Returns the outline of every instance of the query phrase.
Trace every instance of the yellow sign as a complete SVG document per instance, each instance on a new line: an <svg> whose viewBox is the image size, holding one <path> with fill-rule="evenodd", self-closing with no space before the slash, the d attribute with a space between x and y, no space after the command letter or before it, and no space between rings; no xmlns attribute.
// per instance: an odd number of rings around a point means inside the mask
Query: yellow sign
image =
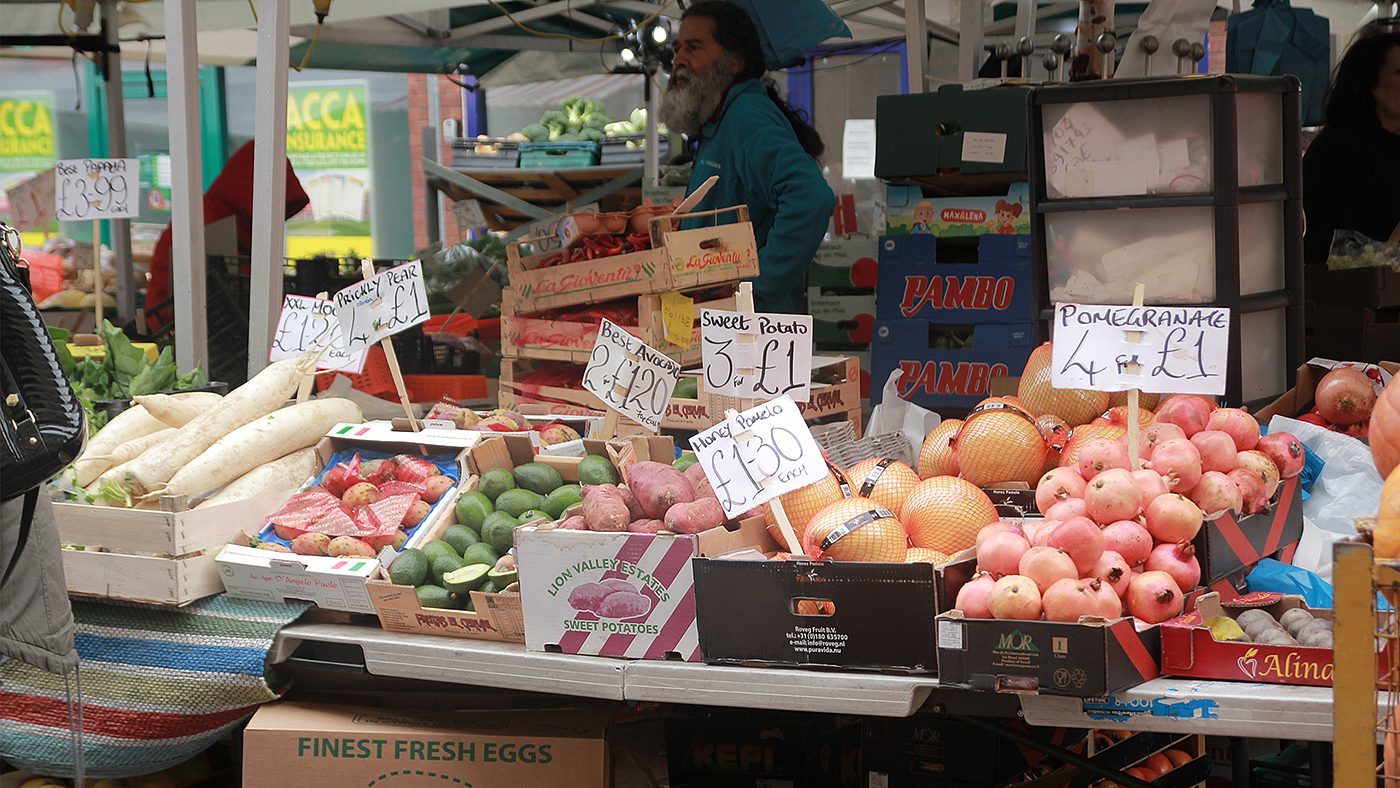
<svg viewBox="0 0 1400 788"><path fill-rule="evenodd" d="M678 292L661 293L660 299L666 340L672 344L689 348L693 336L694 300Z"/></svg>

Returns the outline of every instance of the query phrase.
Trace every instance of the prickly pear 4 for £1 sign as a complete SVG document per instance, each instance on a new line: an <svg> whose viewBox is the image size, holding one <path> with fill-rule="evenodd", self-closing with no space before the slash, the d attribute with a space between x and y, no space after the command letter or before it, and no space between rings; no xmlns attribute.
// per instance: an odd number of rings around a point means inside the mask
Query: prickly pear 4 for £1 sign
<svg viewBox="0 0 1400 788"><path fill-rule="evenodd" d="M735 415L695 436L690 441L726 515L736 517L754 507L786 493L820 481L828 472L823 455L791 397L783 396Z"/></svg>
<svg viewBox="0 0 1400 788"><path fill-rule="evenodd" d="M632 419L652 432L657 431L679 377L680 364L649 346L611 321L602 318L594 345L582 379L584 388L596 395L610 408Z"/></svg>
<svg viewBox="0 0 1400 788"><path fill-rule="evenodd" d="M335 311L341 325L345 353L352 353L366 349L377 342L412 326L426 322L430 316L421 261L415 260L387 270L338 291L333 298Z"/></svg>
<svg viewBox="0 0 1400 788"><path fill-rule="evenodd" d="M1181 307L1094 305L1063 303L1056 305L1053 337L1051 382L1055 387L1111 391L1138 389L1151 392L1222 395L1226 385L1230 322L1229 309L1221 307Z"/></svg>

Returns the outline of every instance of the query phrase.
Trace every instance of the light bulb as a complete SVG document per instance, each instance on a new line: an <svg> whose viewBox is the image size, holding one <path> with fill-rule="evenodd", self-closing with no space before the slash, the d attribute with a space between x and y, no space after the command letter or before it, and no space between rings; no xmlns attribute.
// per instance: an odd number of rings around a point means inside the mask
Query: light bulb
<svg viewBox="0 0 1400 788"><path fill-rule="evenodd" d="M637 61L637 54L630 48L623 48L620 52L620 57L625 64L632 65Z"/></svg>
<svg viewBox="0 0 1400 788"><path fill-rule="evenodd" d="M658 44L663 44L669 39L669 30L665 27L659 24L653 26L651 29L651 37L654 42Z"/></svg>

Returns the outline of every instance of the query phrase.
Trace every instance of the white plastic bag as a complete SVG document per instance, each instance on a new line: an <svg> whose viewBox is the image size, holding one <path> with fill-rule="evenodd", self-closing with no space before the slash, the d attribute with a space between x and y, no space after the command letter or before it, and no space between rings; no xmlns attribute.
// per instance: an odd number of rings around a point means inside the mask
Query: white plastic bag
<svg viewBox="0 0 1400 788"><path fill-rule="evenodd" d="M942 421L940 415L901 398L898 393L898 381L902 373L901 369L894 369L883 386L881 403L874 408L866 432L867 437L901 432L906 436L912 449L913 456L909 458L895 458L915 467L925 437Z"/></svg>
<svg viewBox="0 0 1400 788"><path fill-rule="evenodd" d="M1333 432L1323 427L1281 416L1274 416L1269 423L1269 432L1284 431L1292 434L1323 459L1325 464L1303 505L1304 515L1320 529L1350 536L1356 533L1354 523L1355 518L1375 515L1378 509L1383 482L1377 470L1369 447L1353 437Z"/></svg>

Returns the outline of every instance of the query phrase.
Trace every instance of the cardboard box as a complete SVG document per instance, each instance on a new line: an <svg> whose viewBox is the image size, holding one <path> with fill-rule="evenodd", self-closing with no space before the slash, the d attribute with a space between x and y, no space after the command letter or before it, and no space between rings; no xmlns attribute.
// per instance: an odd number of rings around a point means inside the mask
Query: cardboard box
<svg viewBox="0 0 1400 788"><path fill-rule="evenodd" d="M795 788L858 788L862 785L860 764L862 723L859 717L766 710L694 707L679 709L665 720L666 751L670 785L689 788L773 788L780 785Z"/></svg>
<svg viewBox="0 0 1400 788"><path fill-rule="evenodd" d="M926 196L921 186L886 186L886 235L926 233L941 237L963 236L968 237L990 234L1030 235L1029 184L1023 182L1011 185L1006 196L975 196L946 197Z"/></svg>
<svg viewBox="0 0 1400 788"><path fill-rule="evenodd" d="M1190 755L1193 759L1150 782L1160 788L1193 788L1205 782L1209 769L1209 762L1205 752L1204 736L1199 734L1183 735L1178 733L1136 732L1120 740L1105 740L1102 732L1095 732L1090 738L1089 760L1098 766L1119 771L1139 764L1150 756L1168 749L1177 749ZM1103 778L1080 769L1070 780L1067 788L1087 788ZM1099 742L1106 743L1106 747L1097 746Z"/></svg>
<svg viewBox="0 0 1400 788"><path fill-rule="evenodd" d="M862 744L862 766L870 785L883 785L889 788L980 788L1004 783L1045 760L1046 754L938 714L918 713L906 718L865 717ZM1082 749L1085 732L1081 729L1032 727L1014 719L1000 722L1004 727L1064 749Z"/></svg>
<svg viewBox="0 0 1400 788"><path fill-rule="evenodd" d="M234 597L280 603L295 600L309 601L322 609L364 613L376 612L366 589L366 581L380 570L378 558L355 558L297 555L270 551L251 547L246 537L240 534L239 540L224 547L214 559L226 593Z"/></svg>
<svg viewBox="0 0 1400 788"><path fill-rule="evenodd" d="M1022 370L1034 347L1034 332L1032 324L981 324L971 328L972 349L955 350L935 349L934 332L949 330L922 319L877 320L872 348L872 381L884 381L896 369L903 371L897 385L900 397L926 408L971 408L988 396L990 379ZM879 404L883 387L871 387L872 404Z"/></svg>
<svg viewBox="0 0 1400 788"><path fill-rule="evenodd" d="M610 716L592 711L531 711L425 712L311 704L280 701L260 706L244 732L243 780L247 786L297 785L364 786L422 785L469 786L476 788L512 788L523 785L611 788L610 746L606 736Z"/></svg>
<svg viewBox="0 0 1400 788"><path fill-rule="evenodd" d="M877 318L884 319L921 318L939 324L1024 324L1034 321L1034 310L1031 292L1031 264L1027 261L1014 263L943 264L937 265L887 263L881 267L881 277L877 291Z"/></svg>
<svg viewBox="0 0 1400 788"><path fill-rule="evenodd" d="M825 241L821 244L808 270L807 281L809 288L835 288L839 289L860 288L874 288L877 277L877 240L873 238Z"/></svg>
<svg viewBox="0 0 1400 788"><path fill-rule="evenodd" d="M892 626L898 621L929 621L935 614L933 565L922 563L835 562L740 560L740 558L695 559L696 603L702 653L707 663L734 664L757 662L770 665L803 667L810 666L931 672L937 668L937 651L932 628L925 626L901 627L898 637L891 637Z"/></svg>
<svg viewBox="0 0 1400 788"><path fill-rule="evenodd" d="M1338 358L1375 363L1395 355L1400 347L1400 309L1375 310L1356 307L1315 307L1308 303L1305 313L1305 349L1308 356Z"/></svg>
<svg viewBox="0 0 1400 788"><path fill-rule="evenodd" d="M1400 306L1400 272L1383 267L1331 270L1322 265L1304 265L1304 291L1307 295L1308 300L1322 306L1343 306L1351 308L1381 309Z"/></svg>
<svg viewBox="0 0 1400 788"><path fill-rule="evenodd" d="M515 531L528 650L653 659L700 660L692 557L712 555L748 547L776 550L762 517L741 522L735 531L717 527L696 535L607 533L524 526ZM627 616L604 616L589 609L579 588L604 583L626 583L643 602Z"/></svg>
<svg viewBox="0 0 1400 788"><path fill-rule="evenodd" d="M1131 616L1099 624L965 618L960 611L952 610L936 618L940 685L982 691L1034 693L1090 698L1102 697L1140 684L1159 676L1160 635L1158 626L1137 632Z"/></svg>
<svg viewBox="0 0 1400 788"><path fill-rule="evenodd" d="M1303 516L1300 478L1296 476L1284 481L1271 507L1260 513L1237 518L1233 513L1227 513L1205 524L1193 542L1202 568L1203 585L1212 586L1245 568L1254 566L1261 558L1273 556L1299 541L1303 531Z"/></svg>
<svg viewBox="0 0 1400 788"><path fill-rule="evenodd" d="M1030 87L1007 85L978 90L965 90L961 83L940 85L938 90L878 96L876 100L876 176L885 179L898 179L952 174L1023 173L1028 170L1027 147L1028 128L1027 117Z"/></svg>
<svg viewBox="0 0 1400 788"><path fill-rule="evenodd" d="M1295 418L1308 412L1314 407L1314 398L1316 387L1329 370L1325 366L1309 363L1300 366L1297 370L1294 387L1266 406L1255 412L1256 419L1266 426L1274 415ZM1392 375L1400 373L1400 363L1389 361L1382 361L1377 365Z"/></svg>
<svg viewBox="0 0 1400 788"><path fill-rule="evenodd" d="M813 317L813 342L817 345L823 344L868 346L871 340L873 324L876 314L876 293L829 292L817 287L808 287L808 311Z"/></svg>
<svg viewBox="0 0 1400 788"><path fill-rule="evenodd" d="M915 264L969 264L980 263L1003 264L1028 263L1032 256L1031 236L1020 234L985 234L974 237L964 236L939 237L926 232L902 235L884 235L879 237L878 259L880 266L892 263Z"/></svg>
<svg viewBox="0 0 1400 788"><path fill-rule="evenodd" d="M809 420L843 414L856 425L856 433L860 432L861 412L860 367L854 358L813 355L812 360L812 383L809 401L796 403L803 418ZM697 399L672 397L662 421L662 428L702 430L722 421L725 408L738 408L738 398L710 394L705 391L703 376L698 370L682 371L682 376L698 377Z"/></svg>
<svg viewBox="0 0 1400 788"><path fill-rule="evenodd" d="M1195 611L1161 624L1162 674L1208 679L1316 686L1332 686L1333 649L1260 644L1249 642L1216 640L1203 621L1220 615L1236 618L1247 609L1263 609L1277 619L1290 609L1304 609L1319 619L1332 620L1333 610L1309 608L1301 596L1254 592L1223 603L1218 594L1206 594L1197 600ZM1380 651L1377 657L1377 677L1382 680L1389 672L1388 652ZM1382 611L1377 622L1383 626L1385 615Z"/></svg>

